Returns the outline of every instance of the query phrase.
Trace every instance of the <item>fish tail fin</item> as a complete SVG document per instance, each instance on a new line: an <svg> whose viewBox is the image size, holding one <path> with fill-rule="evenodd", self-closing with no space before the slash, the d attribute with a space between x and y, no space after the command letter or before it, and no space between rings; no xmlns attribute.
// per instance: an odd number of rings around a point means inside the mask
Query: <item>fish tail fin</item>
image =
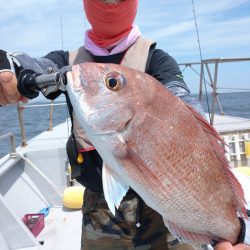
<svg viewBox="0 0 250 250"><path fill-rule="evenodd" d="M246 205L246 201L244 195L244 191L240 183L231 170L231 169L225 156L225 152L226 152L224 147L225 143L221 137L217 132L208 122L208 121L189 105L187 105L187 106L194 116L198 121L206 135L214 150L218 159L221 163L221 164L231 186L233 194L236 207L241 217L246 218L248 218L245 205Z"/></svg>

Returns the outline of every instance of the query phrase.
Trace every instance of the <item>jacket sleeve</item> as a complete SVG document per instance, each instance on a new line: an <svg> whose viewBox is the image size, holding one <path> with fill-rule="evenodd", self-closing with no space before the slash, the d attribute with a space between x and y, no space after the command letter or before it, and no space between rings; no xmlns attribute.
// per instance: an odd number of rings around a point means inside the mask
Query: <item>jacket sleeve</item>
<svg viewBox="0 0 250 250"><path fill-rule="evenodd" d="M174 94L193 107L197 111L205 117L205 113L199 101L192 96L189 89L184 81L183 76L181 72L177 63L170 55L163 51L155 48L152 52L149 65L147 71L147 73L154 77L158 80L169 90Z"/></svg>

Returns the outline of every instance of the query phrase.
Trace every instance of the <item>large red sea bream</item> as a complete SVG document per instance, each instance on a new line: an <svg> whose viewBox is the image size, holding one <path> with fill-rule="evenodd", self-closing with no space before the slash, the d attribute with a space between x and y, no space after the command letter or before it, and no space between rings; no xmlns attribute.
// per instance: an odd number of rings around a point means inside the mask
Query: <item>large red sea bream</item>
<svg viewBox="0 0 250 250"><path fill-rule="evenodd" d="M89 139L104 160L103 173L103 187L106 200L111 211L115 214L115 207L118 207L129 187L136 191L148 205L161 214L167 227L177 237L187 241L205 243L223 239L236 243L240 230L239 216L246 218L244 194L241 186L231 171L224 155L224 151L220 137L204 118L178 98L165 89L163 85L147 74L117 65L108 64L84 63L73 66L72 71L68 73L68 82L67 90L78 119Z"/></svg>

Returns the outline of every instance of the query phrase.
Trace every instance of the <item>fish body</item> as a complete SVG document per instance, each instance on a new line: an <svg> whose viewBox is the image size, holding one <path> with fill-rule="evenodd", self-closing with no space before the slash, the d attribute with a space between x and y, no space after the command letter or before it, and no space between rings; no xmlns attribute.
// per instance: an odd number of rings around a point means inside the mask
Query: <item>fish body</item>
<svg viewBox="0 0 250 250"><path fill-rule="evenodd" d="M68 73L68 83L67 90L78 119L88 138L100 154L104 162L102 173L105 198L111 211L115 214L115 207L118 207L129 186L140 195L146 204L162 215L165 224L174 235L185 241L204 243L222 239L236 243L240 230L240 224L237 212L245 217L245 203L243 191L239 183L232 173L225 158L221 140L217 133L206 121L203 117L169 91L154 78L144 73L118 65L109 64L84 63L73 66L72 72Z"/></svg>

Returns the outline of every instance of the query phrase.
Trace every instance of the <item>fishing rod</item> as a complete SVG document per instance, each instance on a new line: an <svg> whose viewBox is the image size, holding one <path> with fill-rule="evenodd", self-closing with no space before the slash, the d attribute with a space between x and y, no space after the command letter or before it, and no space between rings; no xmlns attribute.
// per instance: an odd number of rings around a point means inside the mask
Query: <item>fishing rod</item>
<svg viewBox="0 0 250 250"><path fill-rule="evenodd" d="M38 96L40 91L41 92L46 96L55 91L60 90L64 92L66 91L66 87L67 83L66 73L71 70L71 66L64 66L57 72L46 74L40 74L35 72L35 71L28 69L21 70L18 77L18 83L17 88L21 95L26 97L30 99L32 99Z"/></svg>
<svg viewBox="0 0 250 250"><path fill-rule="evenodd" d="M203 59L201 45L199 31L198 27L196 14L194 0L191 0L192 6L193 15L195 24L195 27L197 39L199 50L199 54L201 63L202 65ZM209 102L208 97L208 93L206 85L206 81L204 72L203 67L201 71L203 82L204 87L205 89L206 97L206 101L208 112L210 123L211 125L211 115Z"/></svg>

